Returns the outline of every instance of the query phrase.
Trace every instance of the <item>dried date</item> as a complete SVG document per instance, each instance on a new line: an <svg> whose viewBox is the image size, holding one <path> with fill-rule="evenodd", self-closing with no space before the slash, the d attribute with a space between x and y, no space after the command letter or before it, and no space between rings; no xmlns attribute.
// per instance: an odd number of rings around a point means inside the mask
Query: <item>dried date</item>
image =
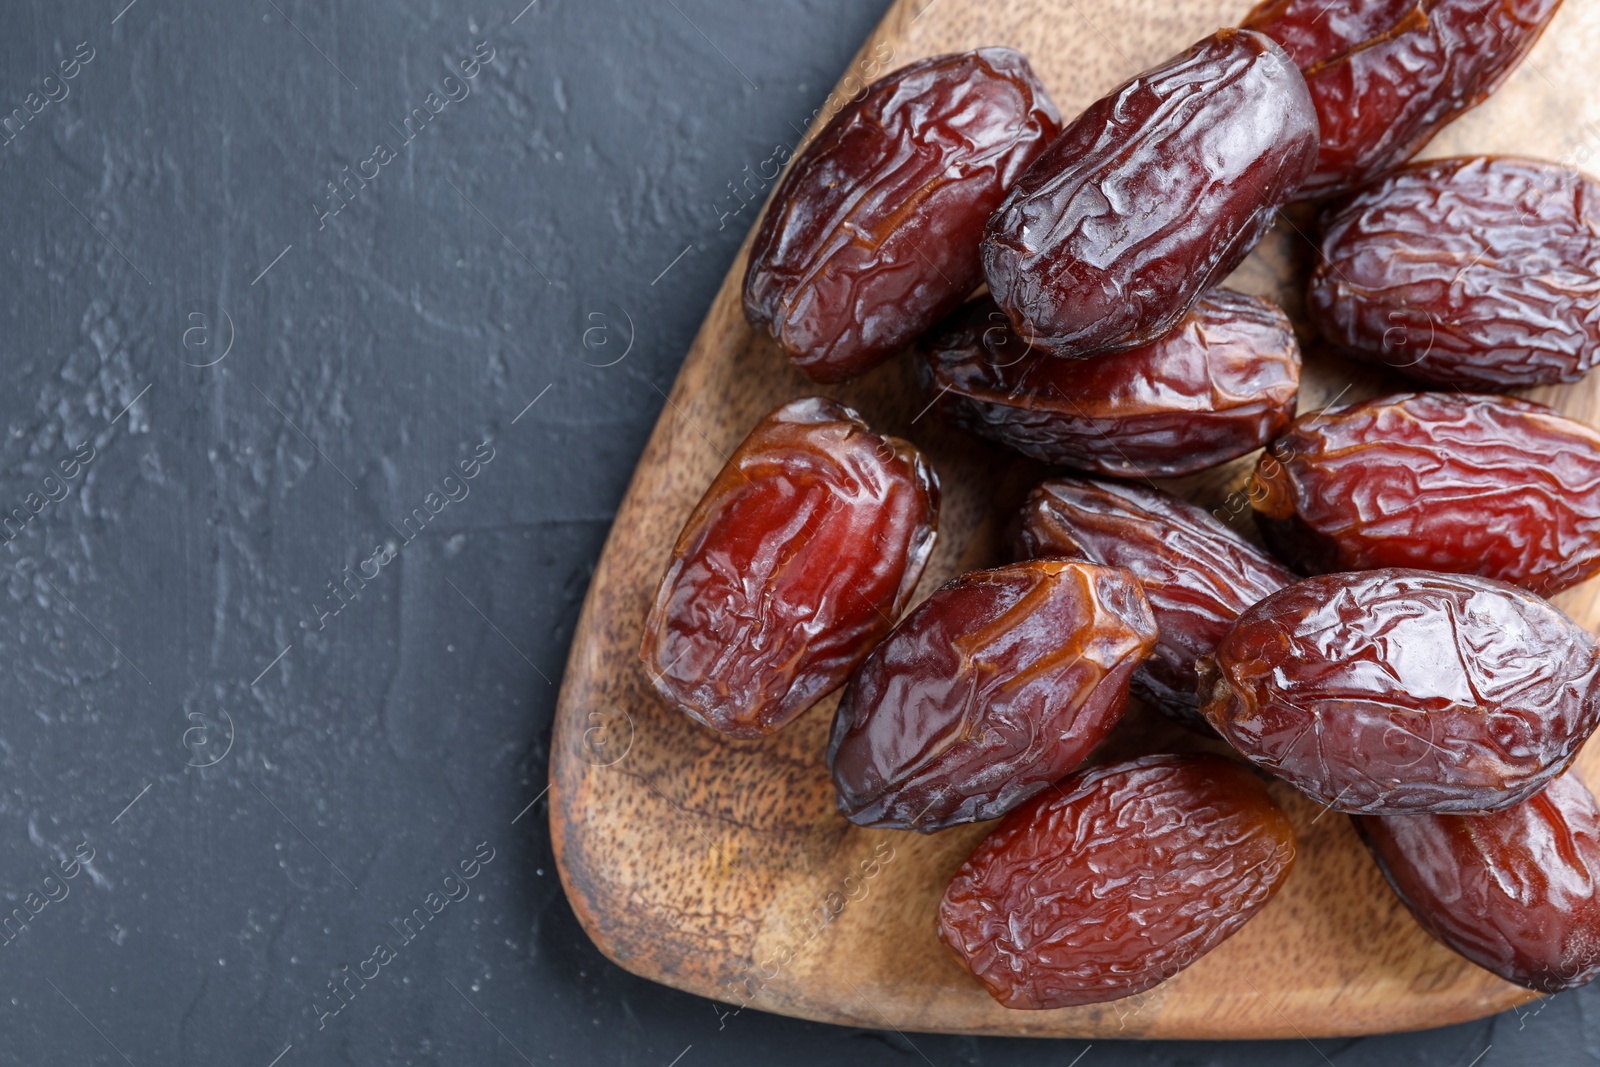
<svg viewBox="0 0 1600 1067"><path fill-rule="evenodd" d="M1529 796L1566 767L1600 720L1600 662L1591 636L1546 601L1514 586L1481 577L1386 568L1313 577L1279 591L1245 612L1200 667L1204 716L1238 752L1334 809L1368 814L1489 812L1505 808Z"/></svg>
<svg viewBox="0 0 1600 1067"><path fill-rule="evenodd" d="M838 382L860 373L902 349L973 291L982 279L978 248L984 224L1017 177L1059 130L1059 115L1023 55L1008 48L984 48L915 62L870 85L861 98L842 108L795 160L766 211L750 252L742 299L748 321L768 330L798 367L817 381Z"/></svg>
<svg viewBox="0 0 1600 1067"><path fill-rule="evenodd" d="M1552 595L1600 570L1600 433L1539 404L1491 395L1415 393L1394 395L1302 416L1260 461L1248 488L1257 522L1270 549L1304 573L1397 566L1482 574Z"/></svg>
<svg viewBox="0 0 1600 1067"><path fill-rule="evenodd" d="M1255 548L1201 508L1165 492L1133 484L1060 478L1041 483L1031 492L1013 534L1013 553L1019 558L1078 558L1125 569L1137 578L1150 603L1160 631L1154 654L1132 676L1134 694L1182 721L1199 722L1196 660L1211 653L1239 615L1265 597L1297 580L1296 575Z"/></svg>
<svg viewBox="0 0 1600 1067"><path fill-rule="evenodd" d="M658 693L697 721L737 738L757 738L782 726L846 680L909 600L935 541L939 486L932 470L909 442L874 434L854 411L823 398L805 398L777 408L750 433L713 482L683 527L645 624L640 656Z"/></svg>
<svg viewBox="0 0 1600 1067"><path fill-rule="evenodd" d="M1197 296L1236 267L1270 227L1276 208L1290 198L1314 163L1318 141L1317 117L1303 79L1275 42L1251 31L1223 30L1104 96L1069 124L1022 176L985 229L982 263L990 291L1019 334L1054 355L1071 356L1137 347L1172 331Z"/></svg>
<svg viewBox="0 0 1600 1067"><path fill-rule="evenodd" d="M1162 755L1082 770L1006 818L976 849L947 887L937 915L940 938L1004 1007L1043 1009L1109 1001L1139 993L1173 976L1229 937L1265 904L1289 876L1297 849L1293 827L1259 780L1235 762L1213 755Z"/></svg>
<svg viewBox="0 0 1600 1067"><path fill-rule="evenodd" d="M1476 157L1430 161L1393 172L1324 216L1320 259L1309 286L1308 310L1321 335L1350 353L1433 384L1494 389L1576 381L1591 368L1600 352L1600 192L1600 184L1569 168L1531 160Z"/></svg>
<svg viewBox="0 0 1600 1067"><path fill-rule="evenodd" d="M1149 344L1121 353L1078 360L1059 359L1026 344L991 300L979 299L959 310L921 344L919 368L925 387L945 417L980 435L1043 461L1114 476L1172 477L1212 467L1259 447L1281 432L1294 416L1300 373L1300 352L1287 316L1268 300L1220 289L1202 295L1173 331Z"/></svg>
<svg viewBox="0 0 1600 1067"><path fill-rule="evenodd" d="M1395 891L1424 928L1449 947L1506 980L1549 994L1584 985L1600 970L1600 814L1593 796L1575 774L1567 773L1518 805L1490 815L1354 816L1356 827Z"/></svg>
<svg viewBox="0 0 1600 1067"><path fill-rule="evenodd" d="M840 702L827 755L841 812L855 824L928 831L1002 815L1076 767L1109 732L1125 708L1130 675L1154 648L1158 634L1148 601L1129 572L1080 561L1040 559L964 575L943 586L908 615L863 663Z"/></svg>
<svg viewBox="0 0 1600 1067"><path fill-rule="evenodd" d="M1531 49L1561 0L1265 0L1248 15L1242 25L1276 39L1303 72L1320 121L1321 145L1316 168L1302 189L1307 196L1327 196L1358 185L1410 158L1448 121L1485 100Z"/></svg>

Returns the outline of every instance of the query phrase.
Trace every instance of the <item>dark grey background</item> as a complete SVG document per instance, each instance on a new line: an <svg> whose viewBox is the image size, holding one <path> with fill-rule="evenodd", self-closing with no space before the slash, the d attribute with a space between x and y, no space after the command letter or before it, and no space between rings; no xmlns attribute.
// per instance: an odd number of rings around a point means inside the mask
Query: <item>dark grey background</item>
<svg viewBox="0 0 1600 1067"><path fill-rule="evenodd" d="M715 1005L637 980L604 961L576 925L554 876L542 799L553 700L577 611L616 504L678 364L754 213L731 190L800 130L885 7L885 0L676 0L504 3L151 0L11 0L0 17L0 112L30 115L0 154L5 299L0 508L28 519L1 555L0 898L32 921L0 946L0 1062L7 1064L443 1064L1026 1063L1479 1065L1600 1062L1596 992L1561 995L1541 1010L1423 1034L1354 1041L1174 1045L984 1040L846 1030L747 1013L720 1022ZM494 851L462 899L406 944L387 924L419 906L474 849ZM409 543L395 528L487 439L494 456ZM402 947L336 1016L313 1007L382 940ZM332 216L326 185L361 167L381 140L397 153ZM457 94L408 145L396 129L429 92ZM442 80L483 42L495 56L470 82ZM342 604L328 590L360 566L378 575ZM94 52L70 81L45 81L83 42ZM64 882L58 865L80 845L95 858Z"/></svg>

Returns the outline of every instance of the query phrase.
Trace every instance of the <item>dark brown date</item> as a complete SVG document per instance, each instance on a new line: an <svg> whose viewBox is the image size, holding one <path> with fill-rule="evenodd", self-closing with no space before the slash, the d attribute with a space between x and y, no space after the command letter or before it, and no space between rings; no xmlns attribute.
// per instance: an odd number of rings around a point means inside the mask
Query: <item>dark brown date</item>
<svg viewBox="0 0 1600 1067"><path fill-rule="evenodd" d="M1398 394L1302 416L1259 462L1248 490L1263 537L1274 553L1304 573L1400 566L1482 574L1550 595L1600 570L1600 434L1541 405L1499 396L1433 393Z"/></svg>
<svg viewBox="0 0 1600 1067"><path fill-rule="evenodd" d="M874 434L854 411L822 398L804 398L775 409L750 433L710 486L680 533L644 628L640 657L659 695L697 721L735 737L754 738L778 729L841 684L884 634L910 597L934 544L939 492L934 472L910 443Z"/></svg>
<svg viewBox="0 0 1600 1067"><path fill-rule="evenodd" d="M1308 310L1321 335L1351 354L1434 384L1494 389L1576 381L1595 364L1600 343L1600 184L1569 168L1531 160L1475 157L1439 160L1411 165L1387 176L1324 216L1321 258L1309 285Z"/></svg>
<svg viewBox="0 0 1600 1067"><path fill-rule="evenodd" d="M1359 813L1486 812L1506 808L1532 794L1565 768L1600 720L1599 663L1591 636L1549 603L1519 588L1482 577L1386 568L1313 577L1279 591L1245 612L1200 667L1204 717L1238 752L1334 809Z"/></svg>
<svg viewBox="0 0 1600 1067"><path fill-rule="evenodd" d="M1172 332L1149 344L1122 353L1079 360L1060 359L1027 345L987 297L966 305L923 342L919 367L924 384L945 417L980 435L1043 461L1114 476L1172 477L1212 467L1261 446L1283 430L1294 416L1300 373L1300 352L1287 316L1267 300L1219 289L1201 296Z"/></svg>
<svg viewBox="0 0 1600 1067"><path fill-rule="evenodd" d="M966 574L943 586L903 619L862 665L840 702L827 755L842 814L857 824L928 831L1002 815L1076 767L1116 724L1125 707L1130 675L1154 648L1158 632L1148 602L1129 572L1080 561L1040 560Z"/></svg>
<svg viewBox="0 0 1600 1067"><path fill-rule="evenodd" d="M939 937L1004 1007L1046 1009L1114 1000L1142 992L1173 976L1232 935L1269 900L1288 876L1296 855L1295 830L1259 780L1238 763L1213 755L1160 755L1082 770L1007 817L975 850L947 887L938 914Z"/></svg>
<svg viewBox="0 0 1600 1067"><path fill-rule="evenodd" d="M976 288L982 278L978 248L984 225L1015 179L1059 130L1059 115L1023 55L1008 48L985 48L916 62L870 85L861 98L841 109L794 161L767 210L750 251L742 301L750 324L769 331L798 367L817 381L834 382L855 376L904 348Z"/></svg>
<svg viewBox="0 0 1600 1067"><path fill-rule="evenodd" d="M1600 815L1591 792L1570 772L1512 808L1486 815L1353 816L1357 829L1395 891L1424 928L1449 947L1506 980L1549 994L1587 984L1600 969Z"/></svg>
<svg viewBox="0 0 1600 1067"><path fill-rule="evenodd" d="M1290 198L1314 163L1318 140L1317 116L1303 80L1281 49L1267 37L1249 31L1222 30L1169 61L1124 84L1073 120L1021 177L985 230L982 262L990 291L1019 334L1058 357L1137 347L1171 332L1199 294L1233 270L1270 227L1276 208Z"/></svg>
<svg viewBox="0 0 1600 1067"><path fill-rule="evenodd" d="M1196 661L1212 652L1240 614L1275 591L1297 580L1296 575L1255 548L1198 506L1155 489L1132 484L1059 478L1043 482L1031 492L1013 536L1013 553L1020 558L1079 558L1126 569L1137 578L1151 605L1160 635L1153 655L1132 676L1134 694L1180 720L1199 722Z"/></svg>
<svg viewBox="0 0 1600 1067"><path fill-rule="evenodd" d="M1485 100L1529 51L1561 2L1558 0L1269 0L1248 14L1242 26L1262 32L1278 41L1303 72L1320 121L1321 144L1317 165L1301 191L1307 196L1326 196L1360 184L1410 158L1448 121Z"/></svg>

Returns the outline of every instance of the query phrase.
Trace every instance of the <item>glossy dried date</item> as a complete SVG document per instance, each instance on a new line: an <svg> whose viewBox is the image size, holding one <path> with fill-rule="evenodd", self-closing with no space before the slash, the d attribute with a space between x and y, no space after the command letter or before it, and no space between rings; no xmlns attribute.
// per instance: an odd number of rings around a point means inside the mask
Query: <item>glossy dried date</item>
<svg viewBox="0 0 1600 1067"><path fill-rule="evenodd" d="M1531 48L1558 7L1560 0L1266 0L1248 14L1242 26L1265 33L1279 42L1303 72L1320 121L1321 145L1316 168L1302 189L1307 196L1325 196L1355 186L1410 158L1448 121L1486 99Z"/></svg>
<svg viewBox="0 0 1600 1067"><path fill-rule="evenodd" d="M1059 478L1040 483L1029 496L1013 535L1013 552L1020 558L1079 558L1126 569L1137 578L1151 605L1160 632L1153 655L1132 676L1133 693L1180 720L1199 721L1196 661L1212 651L1242 612L1298 578L1196 505L1161 491L1135 484Z"/></svg>
<svg viewBox="0 0 1600 1067"><path fill-rule="evenodd" d="M1059 115L1023 55L1008 48L985 48L916 62L870 85L860 100L845 106L795 159L767 210L750 252L742 302L750 324L769 331L798 367L817 381L838 382L861 373L907 346L976 288L982 278L978 247L985 222L1015 180L1059 129Z"/></svg>
<svg viewBox="0 0 1600 1067"><path fill-rule="evenodd" d="M1291 197L1315 161L1318 139L1317 117L1302 78L1279 47L1262 34L1223 29L1172 60L1131 80L1091 106L1067 127L1025 172L984 231L983 264L990 291L1019 334L1058 357L1126 349L1155 340L1173 329L1198 295L1237 266L1271 225L1275 209Z"/></svg>
<svg viewBox="0 0 1600 1067"><path fill-rule="evenodd" d="M1169 978L1224 941L1258 911L1286 880L1296 855L1294 828L1259 780L1238 763L1213 755L1160 755L1081 771L1009 816L978 846L947 887L937 916L940 938L1004 1007L1042 1009L1101 1002L1137 994Z"/></svg>
<svg viewBox="0 0 1600 1067"><path fill-rule="evenodd" d="M1258 448L1283 430L1294 416L1300 373L1300 352L1287 316L1269 301L1221 289L1202 295L1169 335L1124 353L1078 360L1059 359L1025 344L993 302L984 297L959 310L921 344L919 367L923 382L944 416L973 432L1043 461L1114 476L1172 477L1205 469Z"/></svg>
<svg viewBox="0 0 1600 1067"><path fill-rule="evenodd" d="M1600 345L1600 184L1569 168L1531 160L1477 157L1438 160L1412 165L1387 176L1324 216L1320 260L1309 285L1308 310L1321 335L1357 357L1384 364L1429 383L1493 389L1575 381L1594 365Z"/></svg>
<svg viewBox="0 0 1600 1067"><path fill-rule="evenodd" d="M1079 765L1124 712L1130 675L1154 648L1158 632L1147 601L1129 572L1080 561L1040 560L966 574L945 585L912 611L869 656L848 686L837 712L828 754L840 812L857 824L928 831L1002 815Z"/></svg>
<svg viewBox="0 0 1600 1067"><path fill-rule="evenodd" d="M1302 416L1260 461L1248 488L1258 525L1273 552L1304 573L1400 566L1482 574L1550 595L1600 570L1600 434L1541 405L1500 396L1434 393L1398 394Z"/></svg>
<svg viewBox="0 0 1600 1067"><path fill-rule="evenodd" d="M908 601L934 544L939 491L934 473L912 444L873 433L854 411L822 398L806 398L779 407L756 426L720 472L688 519L678 539L645 625L640 655L658 693L697 721L738 738L760 737L785 724L845 681Z"/></svg>
<svg viewBox="0 0 1600 1067"><path fill-rule="evenodd" d="M1505 808L1529 796L1566 767L1600 720L1600 662L1591 636L1547 602L1514 586L1474 576L1396 569L1323 575L1288 586L1246 611L1200 667L1204 716L1239 752L1334 809L1359 813L1486 812Z"/></svg>
<svg viewBox="0 0 1600 1067"><path fill-rule="evenodd" d="M1424 928L1449 947L1505 979L1548 994L1587 984L1600 969L1600 811L1587 787L1570 772L1520 804L1490 815L1355 816L1356 827L1395 891Z"/></svg>

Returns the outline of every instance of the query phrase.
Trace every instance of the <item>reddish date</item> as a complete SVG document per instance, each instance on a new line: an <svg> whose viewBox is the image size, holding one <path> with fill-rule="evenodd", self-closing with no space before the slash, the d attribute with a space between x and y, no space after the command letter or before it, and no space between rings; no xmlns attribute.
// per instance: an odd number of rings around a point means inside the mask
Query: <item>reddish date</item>
<svg viewBox="0 0 1600 1067"><path fill-rule="evenodd" d="M1269 547L1293 566L1307 573L1385 567L1409 567L1479 574L1522 585L1548 596L1600 570L1600 434L1541 405L1499 396L1412 392L1302 416L1259 463L1248 488L1258 524Z"/></svg>
<svg viewBox="0 0 1600 1067"><path fill-rule="evenodd" d="M766 212L751 249L744 286L743 307L752 326L768 329L797 366L815 380L833 383L857 375L904 348L964 298L982 281L978 248L984 224L1015 179L1059 130L1059 115L1023 55L1008 48L984 48L916 62L872 84L860 99L842 108L795 160Z"/></svg>
<svg viewBox="0 0 1600 1067"><path fill-rule="evenodd" d="M805 398L776 409L751 432L713 482L683 528L645 624L641 658L659 695L698 721L734 737L755 738L781 727L842 683L884 633L910 597L935 541L939 486L932 470L910 443L874 434L854 411L823 398Z"/></svg>
<svg viewBox="0 0 1600 1067"><path fill-rule="evenodd" d="M1355 825L1393 888L1424 928L1449 947L1505 979L1548 994L1585 985L1600 969L1600 814L1593 796L1575 775L1568 772L1522 803L1490 815L1355 816Z"/></svg>
<svg viewBox="0 0 1600 1067"><path fill-rule="evenodd" d="M1600 720L1600 661L1590 635L1545 601L1519 588L1484 578L1396 568L1318 576L1280 590L1244 613L1200 667L1204 716L1243 755L1334 809L1362 813L1479 813L1503 809L1529 796L1565 768Z"/></svg>
<svg viewBox="0 0 1600 1067"><path fill-rule="evenodd" d="M977 848L952 879L938 910L939 937L1004 1007L1043 1009L1108 1001L1142 992L1173 976L1232 935L1269 900L1289 875L1297 850L1292 824L1253 775L1235 762L1211 755L1161 755L1080 771L1005 819Z"/></svg>
<svg viewBox="0 0 1600 1067"><path fill-rule="evenodd" d="M1198 295L1232 271L1270 227L1276 208L1290 198L1314 163L1318 141L1317 117L1302 77L1271 39L1249 31L1223 30L1104 96L1071 123L1022 176L984 232L983 264L990 291L1019 334L1058 357L1132 348L1155 340L1173 329Z"/></svg>
<svg viewBox="0 0 1600 1067"><path fill-rule="evenodd" d="M1258 448L1283 430L1294 416L1300 373L1300 352L1287 316L1269 301L1221 289L1202 295L1172 332L1149 344L1115 355L1077 360L1060 359L1025 344L993 302L985 298L964 306L922 344L919 367L925 386L945 417L970 430L1043 461L1114 476L1172 477L1205 469Z"/></svg>
<svg viewBox="0 0 1600 1067"><path fill-rule="evenodd" d="M1575 381L1593 367L1600 347L1600 208L1600 184L1569 168L1531 160L1475 157L1429 161L1390 174L1324 217L1320 261L1309 284L1308 309L1321 335L1352 354L1434 384L1493 389Z"/></svg>
<svg viewBox="0 0 1600 1067"><path fill-rule="evenodd" d="M864 662L840 701L827 756L842 813L856 824L927 831L1003 815L1077 766L1111 729L1125 709L1130 674L1154 647L1158 632L1148 602L1129 572L1080 561L1040 560L966 574L945 585L910 613Z"/></svg>
<svg viewBox="0 0 1600 1067"><path fill-rule="evenodd" d="M1247 16L1242 26L1274 37L1303 71L1320 122L1321 145L1316 167L1301 190L1308 196L1326 196L1358 185L1410 158L1448 121L1486 99L1530 50L1561 0L1266 0Z"/></svg>
<svg viewBox="0 0 1600 1067"><path fill-rule="evenodd" d="M1126 483L1057 478L1042 483L1031 492L1013 535L1013 552L1018 558L1079 558L1126 569L1137 578L1150 603L1160 631L1153 655L1132 676L1134 694L1182 721L1199 722L1196 661L1212 652L1240 614L1265 597L1296 580L1296 576L1197 506L1159 490Z"/></svg>

